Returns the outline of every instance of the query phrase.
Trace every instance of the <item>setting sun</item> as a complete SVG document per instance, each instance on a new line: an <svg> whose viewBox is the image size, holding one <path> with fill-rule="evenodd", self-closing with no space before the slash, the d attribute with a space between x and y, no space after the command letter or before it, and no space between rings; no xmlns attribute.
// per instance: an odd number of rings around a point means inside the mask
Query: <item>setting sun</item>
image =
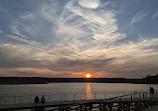
<svg viewBox="0 0 158 111"><path fill-rule="evenodd" d="M86 76L88 78L90 78L92 75L89 73L87 73Z"/></svg>

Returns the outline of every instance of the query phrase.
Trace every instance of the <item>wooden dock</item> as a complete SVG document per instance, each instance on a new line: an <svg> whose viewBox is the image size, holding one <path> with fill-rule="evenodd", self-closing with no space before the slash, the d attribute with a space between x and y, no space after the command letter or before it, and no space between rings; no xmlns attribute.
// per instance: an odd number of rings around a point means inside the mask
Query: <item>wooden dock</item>
<svg viewBox="0 0 158 111"><path fill-rule="evenodd" d="M35 107L58 107L70 105L75 104L84 104L86 102L91 102L95 100L79 100L73 101L75 100L70 100L68 101L57 101L53 102L39 103L26 103L12 104L8 104L0 105L0 111L4 111L2 110L7 111L5 110L9 111L21 109L31 109Z"/></svg>
<svg viewBox="0 0 158 111"><path fill-rule="evenodd" d="M153 106L158 105L158 95L157 93L151 94L147 92L141 92L139 93L135 93L124 95L106 99L88 100L82 100L58 101L42 103L26 103L7 105L1 105L0 107L0 111L12 111L22 109L32 109L29 111L141 111L144 109L150 107L148 106ZM49 110L48 108L49 106Z"/></svg>

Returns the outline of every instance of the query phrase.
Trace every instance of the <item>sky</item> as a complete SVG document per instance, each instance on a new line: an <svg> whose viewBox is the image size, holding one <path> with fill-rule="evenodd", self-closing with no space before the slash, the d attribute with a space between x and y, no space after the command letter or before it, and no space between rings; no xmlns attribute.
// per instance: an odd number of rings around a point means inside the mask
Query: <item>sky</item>
<svg viewBox="0 0 158 111"><path fill-rule="evenodd" d="M87 73L91 73L92 77L101 78L142 78L148 75L154 75L158 73L158 0L0 0L0 77L41 77L64 78L82 78Z"/></svg>

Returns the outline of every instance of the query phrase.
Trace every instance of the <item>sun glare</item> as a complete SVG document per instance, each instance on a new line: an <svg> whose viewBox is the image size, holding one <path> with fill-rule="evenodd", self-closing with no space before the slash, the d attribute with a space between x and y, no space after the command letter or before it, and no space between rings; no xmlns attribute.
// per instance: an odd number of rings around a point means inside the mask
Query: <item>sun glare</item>
<svg viewBox="0 0 158 111"><path fill-rule="evenodd" d="M92 75L89 73L87 73L86 76L88 78L90 78Z"/></svg>

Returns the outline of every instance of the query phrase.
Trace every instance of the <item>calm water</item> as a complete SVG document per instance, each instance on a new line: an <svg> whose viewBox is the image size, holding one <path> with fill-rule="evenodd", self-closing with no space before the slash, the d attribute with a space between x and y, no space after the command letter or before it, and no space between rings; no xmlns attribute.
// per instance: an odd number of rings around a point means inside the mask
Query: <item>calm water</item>
<svg viewBox="0 0 158 111"><path fill-rule="evenodd" d="M49 84L38 84L18 85L0 85L0 104L10 104L29 103L33 103L36 95L40 97L43 95L45 96L47 102L56 101L62 101L73 100L73 101L77 100L81 100L100 99L104 99L112 97L120 96L126 94L132 93L133 91L142 92L146 92L148 91L150 86L151 86L156 90L158 89L158 85L141 84L137 84L119 83L51 83Z"/></svg>
<svg viewBox="0 0 158 111"><path fill-rule="evenodd" d="M48 93L69 92L87 93L99 92L104 91L148 91L149 87L151 86L155 88L156 90L158 89L158 85L141 84L137 84L119 83L52 83L48 84L37 84L19 85L0 85L0 94L21 94L28 93L26 94L35 93Z"/></svg>

